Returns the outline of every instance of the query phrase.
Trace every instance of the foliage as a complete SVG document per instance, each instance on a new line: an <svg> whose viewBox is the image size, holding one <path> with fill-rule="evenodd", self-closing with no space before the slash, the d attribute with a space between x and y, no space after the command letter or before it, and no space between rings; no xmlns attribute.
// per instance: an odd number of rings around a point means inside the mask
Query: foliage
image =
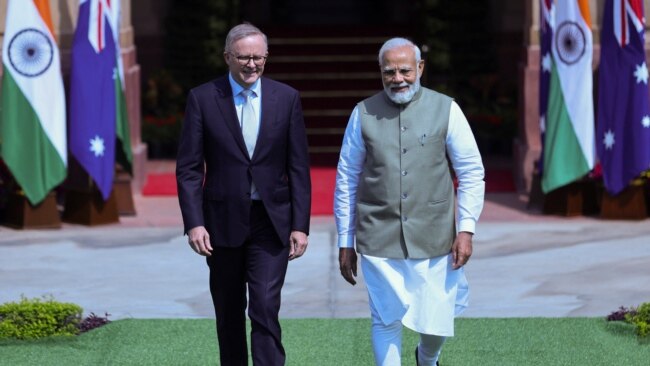
<svg viewBox="0 0 650 366"><path fill-rule="evenodd" d="M146 89L143 95L143 111L142 136L143 141L151 143L157 142L162 143L170 142L175 143L180 133L183 115L184 95L183 89L175 80L169 72L161 70L151 76L147 82Z"/></svg>
<svg viewBox="0 0 650 366"><path fill-rule="evenodd" d="M650 302L642 303L638 308L631 307L629 309L622 306L616 311L611 313L607 318L608 321L620 321L629 323L634 325L636 328L637 336L644 337L650 336Z"/></svg>
<svg viewBox="0 0 650 366"><path fill-rule="evenodd" d="M650 181L650 169L642 172L641 172L637 178L633 179L630 185L635 186L642 186L646 184L646 183Z"/></svg>
<svg viewBox="0 0 650 366"><path fill-rule="evenodd" d="M517 109L514 97L516 90L505 90L496 73L495 74L475 75L473 79L461 84L466 91L459 96L457 100L467 117L480 149L483 154L500 154L507 155L511 154L512 141L516 134L517 122Z"/></svg>
<svg viewBox="0 0 650 366"><path fill-rule="evenodd" d="M184 90L212 79L225 71L225 63L223 56L225 37L230 28L239 21L238 16L239 0L172 0L168 15L165 20L165 53L164 65L179 82Z"/></svg>
<svg viewBox="0 0 650 366"><path fill-rule="evenodd" d="M418 43L422 44L423 57L431 68L437 72L444 72L448 71L451 65L450 42L442 35L447 32L450 26L449 22L443 13L440 12L445 8L442 0L420 0L415 4L417 17L418 29L420 34L417 35Z"/></svg>
<svg viewBox="0 0 650 366"><path fill-rule="evenodd" d="M628 308L621 306L618 310L611 313L606 317L607 321L625 321L627 316L631 314L636 314L636 310L634 307Z"/></svg>
<svg viewBox="0 0 650 366"><path fill-rule="evenodd" d="M226 67L223 55L225 38L230 28L239 21L238 16L239 0L171 0L165 22L164 51L163 70L153 75L147 82L143 96L143 109L142 140L148 142L150 157L167 157L170 150L175 154L176 146L181 129L184 106L184 97L190 88L212 79L225 71ZM159 154L153 152L161 149L164 151L161 156L150 156Z"/></svg>
<svg viewBox="0 0 650 366"><path fill-rule="evenodd" d="M468 80L479 74L493 73L496 68L494 61L494 40L488 25L489 2L469 0L456 0L453 7L443 0L419 0L416 5L418 29L418 43L422 44L427 52L423 55L431 72L439 74L433 78L444 80L454 89L456 81Z"/></svg>
<svg viewBox="0 0 650 366"><path fill-rule="evenodd" d="M454 98L468 118L482 154L511 154L512 142L517 130L517 82L509 82L501 77L498 71L495 52L497 43L495 34L489 30L493 28L488 24L490 17L486 16L490 10L490 2L479 2L471 0L457 0L452 7L443 0L419 0L416 5L418 30L417 43L422 45L423 58L426 62L423 84Z"/></svg>
<svg viewBox="0 0 650 366"><path fill-rule="evenodd" d="M111 322L107 319L110 315L106 312L104 317L98 316L91 312L89 316L84 319L78 326L79 333L84 333L107 324Z"/></svg>
<svg viewBox="0 0 650 366"><path fill-rule="evenodd" d="M650 336L650 302L647 302L640 305L636 310L634 314L630 313L626 315L625 320L635 325L637 333L640 337L645 337Z"/></svg>
<svg viewBox="0 0 650 366"><path fill-rule="evenodd" d="M23 297L19 302L10 302L0 305L0 339L6 338L27 339L34 339L57 335L69 336L77 334L78 330L78 325L81 319L82 313L82 309L77 305L70 303L63 303L55 301L52 297L40 299L38 298L28 299Z"/></svg>

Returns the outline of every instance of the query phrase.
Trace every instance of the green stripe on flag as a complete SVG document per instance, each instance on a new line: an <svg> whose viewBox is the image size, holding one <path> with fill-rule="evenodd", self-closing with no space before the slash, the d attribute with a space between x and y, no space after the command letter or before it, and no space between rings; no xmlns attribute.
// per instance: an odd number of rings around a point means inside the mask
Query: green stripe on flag
<svg viewBox="0 0 650 366"><path fill-rule="evenodd" d="M544 170L542 180L542 191L547 193L581 178L590 171L589 167L579 143L567 110L557 70L554 64L551 74L551 78L549 86L549 98L546 119L546 124L544 154Z"/></svg>
<svg viewBox="0 0 650 366"><path fill-rule="evenodd" d="M2 91L0 119L0 154L17 182L21 187L32 205L36 205L42 201L53 188L57 186L65 179L67 172L66 166L43 129L38 116L6 67L2 83Z"/></svg>
<svg viewBox="0 0 650 366"><path fill-rule="evenodd" d="M116 76L115 80L116 100L116 135L117 139L116 150L116 162L132 175L132 157L130 133L128 119L125 96L120 78Z"/></svg>

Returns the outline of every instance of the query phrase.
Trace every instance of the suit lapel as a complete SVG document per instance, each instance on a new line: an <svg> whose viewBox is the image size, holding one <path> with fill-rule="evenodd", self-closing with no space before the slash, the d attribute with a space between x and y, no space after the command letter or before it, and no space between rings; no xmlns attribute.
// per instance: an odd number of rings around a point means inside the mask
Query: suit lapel
<svg viewBox="0 0 650 366"><path fill-rule="evenodd" d="M234 99L230 85L227 76L221 78L215 82L216 92L215 97L217 105L221 112L224 123L233 136L236 143L245 156L249 156L246 147L234 104Z"/></svg>
<svg viewBox="0 0 650 366"><path fill-rule="evenodd" d="M277 102L276 90L266 82L265 78L260 78L261 86L261 92L262 96L261 105L261 117L257 141L254 151L253 156L257 156L257 152L265 145L265 140L268 135L268 131L276 120L275 118L276 110L273 106L275 106Z"/></svg>

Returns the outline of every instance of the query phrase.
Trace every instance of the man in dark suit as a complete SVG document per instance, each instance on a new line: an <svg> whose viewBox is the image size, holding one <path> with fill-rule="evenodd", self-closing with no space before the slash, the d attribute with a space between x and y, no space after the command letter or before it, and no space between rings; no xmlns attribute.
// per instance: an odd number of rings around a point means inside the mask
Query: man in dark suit
<svg viewBox="0 0 650 366"><path fill-rule="evenodd" d="M206 257L210 272L210 289L215 310L221 365L247 365L248 356L245 312L247 305L246 291L248 287L248 312L251 322L252 357L255 365L284 365L285 352L281 342L281 331L278 318L282 288L289 260L300 257L306 250L310 216L311 192L307 143L299 93L287 85L261 77L268 54L267 38L259 29L249 24L242 24L231 29L226 39L224 57L230 71L227 75L192 89L188 95L176 169L179 200L189 244L195 252Z"/></svg>

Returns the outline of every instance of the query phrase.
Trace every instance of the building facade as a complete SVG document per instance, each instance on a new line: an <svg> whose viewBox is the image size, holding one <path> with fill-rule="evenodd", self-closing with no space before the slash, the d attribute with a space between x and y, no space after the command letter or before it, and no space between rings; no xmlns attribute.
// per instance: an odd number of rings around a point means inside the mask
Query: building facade
<svg viewBox="0 0 650 366"><path fill-rule="evenodd" d="M355 102L381 88L376 66L377 45L390 36L411 36L428 50L432 60L425 79L430 87L435 88L449 81L444 72L436 69L438 39L423 35L421 19L439 15L432 12L428 13L423 1L408 2L359 0L252 0L248 1L226 0L224 4L232 8L232 22L246 20L261 27L270 37L270 61L266 71L269 76L285 81L301 90L312 152L316 163L331 164L335 159L347 118ZM466 51L449 50L456 62L447 60L447 70L454 75L456 98L463 102L462 109L472 111L475 103L502 104L512 110L512 121L499 115L499 105L487 114L480 110L471 113L478 129L480 123L512 123L512 131L502 133L506 139L496 148L485 145L484 156L496 155L506 161L520 192L530 191L535 162L541 154L538 99L540 58L539 35L539 0L490 0L480 3L481 31L464 22L465 30L454 31L453 40L441 49L466 42ZM132 149L134 153L134 188L139 191L144 180L147 149L141 138L142 113L141 108L141 93L151 75L157 70L166 68L164 56L175 53L167 47L170 14L179 6L191 7L194 2L181 2L173 0L120 0L122 7L121 44L125 70ZM53 19L61 52L64 77L69 74L71 46L78 8L78 0L50 0ZM604 0L590 0L594 48L594 71L599 61L599 36ZM467 4L453 3L443 13L458 17L453 22L461 21L468 12ZM3 33L7 0L0 0L0 29ZM315 70L315 79L303 80L298 77L310 70ZM644 0L645 12L649 14L650 0ZM465 98L468 89L477 95L473 98ZM463 79L463 73L474 77ZM477 69L465 71L471 65ZM481 49L483 42L490 43Z"/></svg>

